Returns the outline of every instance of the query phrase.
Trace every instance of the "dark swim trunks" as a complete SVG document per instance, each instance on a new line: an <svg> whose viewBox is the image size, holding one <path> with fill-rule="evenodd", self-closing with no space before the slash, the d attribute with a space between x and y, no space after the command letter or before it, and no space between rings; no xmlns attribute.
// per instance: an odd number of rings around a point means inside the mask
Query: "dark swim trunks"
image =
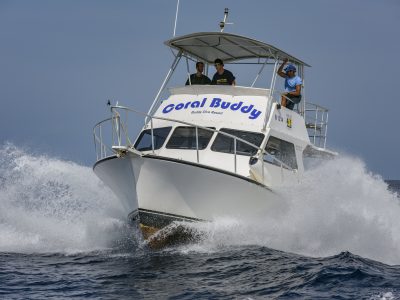
<svg viewBox="0 0 400 300"><path fill-rule="evenodd" d="M301 100L301 94L300 96L296 96L289 94L285 96L291 100L285 99L287 100L286 104L286 108L291 109L289 110L293 110L293 109L296 103L297 105Z"/></svg>

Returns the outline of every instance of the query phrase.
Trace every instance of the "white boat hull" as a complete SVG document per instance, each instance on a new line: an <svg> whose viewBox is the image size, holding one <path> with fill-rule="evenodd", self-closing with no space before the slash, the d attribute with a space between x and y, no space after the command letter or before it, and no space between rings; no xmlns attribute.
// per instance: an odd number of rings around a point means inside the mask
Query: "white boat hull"
<svg viewBox="0 0 400 300"><path fill-rule="evenodd" d="M225 216L243 218L253 217L259 215L266 216L274 213L281 208L281 202L278 196L271 190L249 178L226 172L206 166L170 158L149 155L143 156L129 153L122 157L111 157L98 161L94 167L94 171L102 181L106 183L120 199L132 219L140 215L140 221L149 226L162 227L172 220L186 219L193 220L212 220L216 218Z"/></svg>

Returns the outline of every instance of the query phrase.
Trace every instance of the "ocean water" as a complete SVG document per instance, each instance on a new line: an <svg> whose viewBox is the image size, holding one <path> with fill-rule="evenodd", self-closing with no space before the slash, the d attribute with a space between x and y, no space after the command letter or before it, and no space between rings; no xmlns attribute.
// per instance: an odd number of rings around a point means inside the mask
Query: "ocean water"
<svg viewBox="0 0 400 300"><path fill-rule="evenodd" d="M148 248L137 231L126 223L126 214L115 197L94 175L91 168L55 158L36 155L10 144L0 145L0 299L400 299L400 181L385 181L379 176L369 173L364 163L355 157L343 157L323 163L307 171L301 183L294 183L280 190L286 208L272 219L242 220L226 216L209 223L180 224L197 233L201 238L193 242L160 250L152 250Z"/></svg>

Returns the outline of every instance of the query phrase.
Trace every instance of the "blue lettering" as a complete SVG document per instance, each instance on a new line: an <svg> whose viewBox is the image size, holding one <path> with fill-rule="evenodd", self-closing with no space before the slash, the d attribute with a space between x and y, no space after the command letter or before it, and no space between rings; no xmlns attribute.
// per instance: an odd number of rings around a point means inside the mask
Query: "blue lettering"
<svg viewBox="0 0 400 300"><path fill-rule="evenodd" d="M230 107L231 109L231 110L235 111L239 109L240 109L241 105L242 107L243 102L241 101L238 103L234 104Z"/></svg>
<svg viewBox="0 0 400 300"><path fill-rule="evenodd" d="M252 110L250 114L249 119L257 119L260 115L261 113L262 112L255 109L253 110Z"/></svg>
<svg viewBox="0 0 400 300"><path fill-rule="evenodd" d="M221 99L219 98L213 98L212 103L211 102L210 107L219 107L220 105Z"/></svg>
<svg viewBox="0 0 400 300"><path fill-rule="evenodd" d="M227 102L223 101L221 105L222 110L223 109L225 109L229 108L229 107L231 103L229 102Z"/></svg>
<svg viewBox="0 0 400 300"><path fill-rule="evenodd" d="M241 112L244 113L249 113L252 109L254 106L255 105L250 105L248 106L244 106L241 108Z"/></svg>
<svg viewBox="0 0 400 300"><path fill-rule="evenodd" d="M192 101L191 107L194 108L198 108L200 106L200 102L198 101L194 101L193 103Z"/></svg>
<svg viewBox="0 0 400 300"><path fill-rule="evenodd" d="M183 108L184 106L184 104L182 103L180 103L175 106L175 110L179 110Z"/></svg>
<svg viewBox="0 0 400 300"><path fill-rule="evenodd" d="M174 104L170 104L168 105L164 108L162 112L165 114L166 113L167 113L171 112L174 108Z"/></svg>
<svg viewBox="0 0 400 300"><path fill-rule="evenodd" d="M211 108L220 108L225 110L229 108L233 111L239 110L245 114L250 114L248 119L257 119L261 115L261 111L254 109L254 104L243 106L244 103L241 101L237 103L233 103L226 101L224 101L220 98L213 98L210 105ZM170 104L163 108L162 112L165 114L170 112L174 110L180 110L190 108L188 107L195 108L204 107L208 98L204 98L201 102L197 100L193 102L189 101L182 103L174 104ZM202 113L211 113L206 110ZM212 112L216 114L221 114L216 112ZM277 117L275 114L275 118ZM194 113L194 111L191 112Z"/></svg>

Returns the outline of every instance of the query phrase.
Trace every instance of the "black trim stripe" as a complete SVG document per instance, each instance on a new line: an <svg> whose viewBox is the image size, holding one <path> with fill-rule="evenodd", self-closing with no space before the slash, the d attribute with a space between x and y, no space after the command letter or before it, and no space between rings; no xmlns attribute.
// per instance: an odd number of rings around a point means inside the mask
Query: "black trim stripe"
<svg viewBox="0 0 400 300"><path fill-rule="evenodd" d="M168 225L174 221L200 222L204 222L204 220L196 218L190 217L186 217L179 215L150 210L146 209L139 209L131 212L128 216L128 220L132 222L139 222L144 225L157 228L162 228Z"/></svg>
<svg viewBox="0 0 400 300"><path fill-rule="evenodd" d="M191 217L187 217L180 215L175 214L167 213L156 211L140 208L139 209L139 213L143 213L141 212L166 216L177 219L195 221L204 221L204 220L197 218Z"/></svg>

